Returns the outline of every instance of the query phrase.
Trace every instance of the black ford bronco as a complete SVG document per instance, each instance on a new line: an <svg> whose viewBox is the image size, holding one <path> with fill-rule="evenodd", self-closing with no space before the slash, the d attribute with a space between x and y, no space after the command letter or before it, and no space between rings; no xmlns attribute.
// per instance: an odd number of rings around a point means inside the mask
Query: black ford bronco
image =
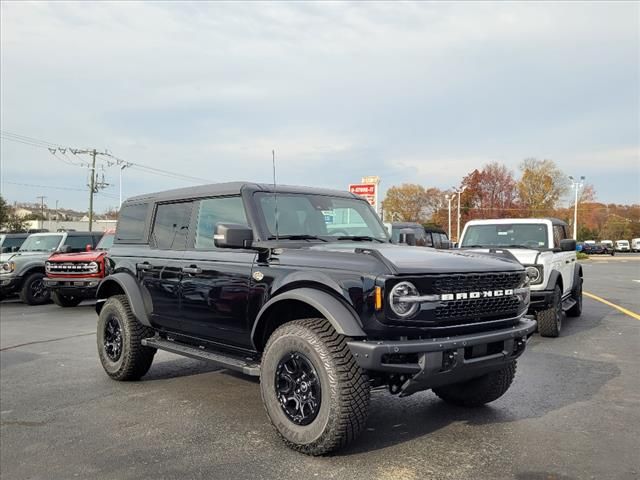
<svg viewBox="0 0 640 480"><path fill-rule="evenodd" d="M371 388L388 388L391 393L403 396L430 389L446 402L473 407L498 399L511 386L517 363L536 322L524 317L530 301L528 278L523 267L511 257L497 257L490 254L443 251L391 244L381 221L365 199L344 192L300 187L272 186L249 183L228 183L168 191L129 199L122 205L114 244L108 255L108 274L97 290L97 344L100 360L108 375L117 380L137 380L146 374L158 349L213 362L224 367L260 377L261 392L267 414L284 441L295 450L314 455L329 453L352 441L366 425Z"/></svg>

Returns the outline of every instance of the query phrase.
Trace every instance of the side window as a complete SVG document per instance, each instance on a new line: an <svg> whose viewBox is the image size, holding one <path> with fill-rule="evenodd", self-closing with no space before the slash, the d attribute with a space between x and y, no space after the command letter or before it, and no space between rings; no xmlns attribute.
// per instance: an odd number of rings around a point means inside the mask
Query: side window
<svg viewBox="0 0 640 480"><path fill-rule="evenodd" d="M430 233L426 233L426 239L425 246L428 247L434 247L434 241L432 233L428 232Z"/></svg>
<svg viewBox="0 0 640 480"><path fill-rule="evenodd" d="M148 208L148 203L142 203L144 204L125 205L121 210L118 218L116 240L125 243L128 241L133 242L139 242L144 240L143 237L145 229L145 224Z"/></svg>
<svg viewBox="0 0 640 480"><path fill-rule="evenodd" d="M93 245L93 240L92 236L89 235L85 236L68 236L65 241L65 245L71 246L73 252L78 252L85 251L87 245Z"/></svg>
<svg viewBox="0 0 640 480"><path fill-rule="evenodd" d="M184 250L186 246L192 206L192 202L180 202L182 203L164 204L160 204L157 206L151 238L152 238L152 246L159 249Z"/></svg>
<svg viewBox="0 0 640 480"><path fill-rule="evenodd" d="M554 248L559 248L560 246L560 241L565 238L564 226L560 225L555 225L553 226Z"/></svg>
<svg viewBox="0 0 640 480"><path fill-rule="evenodd" d="M216 248L214 242L213 236L218 223L248 224L246 217L243 203L241 197L221 197L202 200L199 204L195 237L195 249L211 249Z"/></svg>

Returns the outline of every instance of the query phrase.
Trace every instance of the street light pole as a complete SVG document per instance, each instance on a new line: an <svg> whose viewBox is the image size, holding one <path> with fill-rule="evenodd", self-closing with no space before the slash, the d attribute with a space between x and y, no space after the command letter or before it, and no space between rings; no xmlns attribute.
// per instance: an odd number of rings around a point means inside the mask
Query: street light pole
<svg viewBox="0 0 640 480"><path fill-rule="evenodd" d="M577 224L578 202L578 195L579 189L583 187L585 178L585 176L581 176L579 181L575 180L573 176L568 176L572 183L572 188L576 189L575 190L574 203L574 213L573 232L573 236L574 240L577 240Z"/></svg>
<svg viewBox="0 0 640 480"><path fill-rule="evenodd" d="M460 190L455 190L454 193L457 193L458 197L457 214L457 222L456 243L459 243L460 238L461 216L460 209L461 197L461 193L462 193L466 190L467 186L463 186Z"/></svg>
<svg viewBox="0 0 640 480"><path fill-rule="evenodd" d="M448 202L448 235L450 242L451 240L451 228L452 224L451 211L451 203L454 198L454 195L447 195L449 194L445 195L445 198Z"/></svg>
<svg viewBox="0 0 640 480"><path fill-rule="evenodd" d="M122 199L122 174L124 169L129 166L127 163L120 165L119 174L119 206L118 208L120 209L123 200Z"/></svg>

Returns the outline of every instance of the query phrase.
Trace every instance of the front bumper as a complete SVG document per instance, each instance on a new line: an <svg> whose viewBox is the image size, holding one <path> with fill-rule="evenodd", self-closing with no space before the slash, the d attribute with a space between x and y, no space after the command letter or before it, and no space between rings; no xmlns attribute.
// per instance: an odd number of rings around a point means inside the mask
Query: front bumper
<svg viewBox="0 0 640 480"><path fill-rule="evenodd" d="M102 279L93 277L89 278L72 278L68 277L62 278L52 278L48 277L44 279L45 286L49 288L50 290L60 292L61 294L81 297L86 298L94 298L99 284Z"/></svg>
<svg viewBox="0 0 640 480"><path fill-rule="evenodd" d="M415 340L381 341L354 340L347 343L358 365L365 370L406 375L407 379L400 388L400 396L407 396L416 392L440 386L461 382L499 369L517 358L524 352L527 341L536 328L535 320L523 317L512 327L494 331L451 337ZM415 358L417 362L397 362L404 358Z"/></svg>
<svg viewBox="0 0 640 480"><path fill-rule="evenodd" d="M539 311L548 309L553 305L555 290L531 290L531 298L530 305L528 311L529 314L534 314Z"/></svg>
<svg viewBox="0 0 640 480"><path fill-rule="evenodd" d="M19 290L22 281L22 277L14 276L6 276L2 275L4 276L0 276L0 295L5 296L15 292L15 291Z"/></svg>

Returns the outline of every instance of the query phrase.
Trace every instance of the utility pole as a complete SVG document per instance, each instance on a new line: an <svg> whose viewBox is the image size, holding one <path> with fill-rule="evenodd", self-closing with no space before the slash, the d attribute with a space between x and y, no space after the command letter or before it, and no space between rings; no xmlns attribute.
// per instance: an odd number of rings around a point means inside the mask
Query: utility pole
<svg viewBox="0 0 640 480"><path fill-rule="evenodd" d="M573 238L577 241L577 223L578 201L578 195L579 189L583 187L585 178L585 176L581 176L579 181L575 180L573 176L568 176L572 183L572 187L575 189L574 206Z"/></svg>
<svg viewBox="0 0 640 480"><path fill-rule="evenodd" d="M122 204L123 199L122 198L122 176L123 170L129 166L131 165L127 163L123 163L119 168L119 204L118 209L120 209Z"/></svg>
<svg viewBox="0 0 640 480"><path fill-rule="evenodd" d="M75 155L82 154L86 154L90 155L92 159L90 167L90 173L91 177L89 181L89 209L88 213L89 223L89 231L92 231L93 217L93 200L94 194L98 192L100 189L104 189L108 184L104 182L104 174L102 180L98 182L96 176L96 159L98 155L109 156L111 155L107 152L100 152L95 149L86 149L82 150L74 149L69 150Z"/></svg>
<svg viewBox="0 0 640 480"><path fill-rule="evenodd" d="M44 199L48 198L45 196L37 196L36 198L40 199L41 203L41 223L40 228L43 229L44 227Z"/></svg>
<svg viewBox="0 0 640 480"><path fill-rule="evenodd" d="M457 213L457 228L456 243L459 243L460 239L461 217L460 209L461 199L461 194L466 190L467 186L463 186L460 190L454 190L454 194L457 194L458 198Z"/></svg>

